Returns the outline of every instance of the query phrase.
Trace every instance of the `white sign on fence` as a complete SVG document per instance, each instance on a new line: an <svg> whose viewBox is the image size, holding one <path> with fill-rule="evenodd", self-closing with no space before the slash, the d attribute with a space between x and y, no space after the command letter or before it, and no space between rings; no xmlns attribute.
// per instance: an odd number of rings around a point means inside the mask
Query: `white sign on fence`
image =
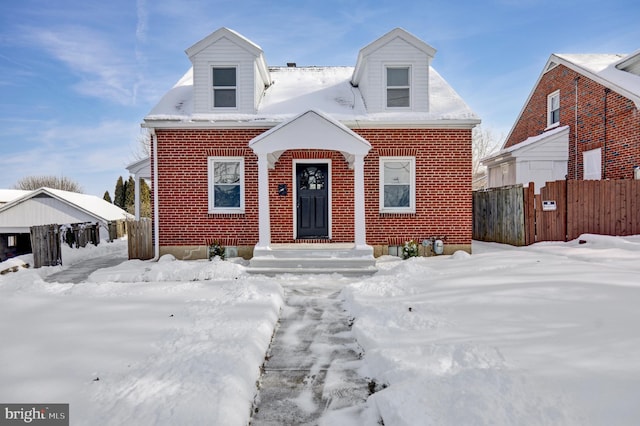
<svg viewBox="0 0 640 426"><path fill-rule="evenodd" d="M557 207L556 205L556 201L552 200L543 200L542 203L542 210L545 211L555 211Z"/></svg>

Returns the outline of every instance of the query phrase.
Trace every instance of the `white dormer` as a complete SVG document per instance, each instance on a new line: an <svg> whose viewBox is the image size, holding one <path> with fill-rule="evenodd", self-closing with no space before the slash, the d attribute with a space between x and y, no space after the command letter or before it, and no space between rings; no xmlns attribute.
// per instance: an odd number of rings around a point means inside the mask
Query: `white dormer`
<svg viewBox="0 0 640 426"><path fill-rule="evenodd" d="M271 83L270 77L262 49L257 45L234 31L226 28L221 28L195 44L185 51L193 65L193 87L194 91L193 106L193 112L201 114L214 113L244 113L255 114L265 90Z"/></svg>
<svg viewBox="0 0 640 426"><path fill-rule="evenodd" d="M401 28L396 28L360 50L351 83L359 88L369 113L410 111L417 112L429 112L429 69L436 50L421 40Z"/></svg>

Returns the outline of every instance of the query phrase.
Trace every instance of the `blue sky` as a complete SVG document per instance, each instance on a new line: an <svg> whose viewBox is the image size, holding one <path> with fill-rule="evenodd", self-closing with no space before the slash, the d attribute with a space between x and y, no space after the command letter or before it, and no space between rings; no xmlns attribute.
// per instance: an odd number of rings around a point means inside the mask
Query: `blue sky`
<svg viewBox="0 0 640 426"><path fill-rule="evenodd" d="M65 176L81 184L86 193L102 196L107 189L112 195L118 176L128 177L125 165L136 159L141 120L190 66L184 50L223 25L235 30L261 46L269 66L295 62L299 65L355 65L358 50L395 27L403 27L438 50L433 65L483 120L483 127L497 136L506 135L551 53L630 53L640 48L640 3L636 0L489 0L387 1L343 0L286 0L270 2L255 0L217 1L193 0L172 1L164 0L25 0L0 2L0 188L11 188L22 177L33 175Z"/></svg>

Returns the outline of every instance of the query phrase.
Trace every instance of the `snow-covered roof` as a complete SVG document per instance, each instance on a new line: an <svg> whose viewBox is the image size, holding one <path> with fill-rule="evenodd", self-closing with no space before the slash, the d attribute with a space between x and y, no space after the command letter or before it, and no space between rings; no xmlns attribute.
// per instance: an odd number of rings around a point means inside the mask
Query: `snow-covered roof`
<svg viewBox="0 0 640 426"><path fill-rule="evenodd" d="M640 75L630 72L623 67L631 61L636 61L640 55L640 49L630 55L622 54L602 54L598 53L584 54L564 54L556 53L551 55L531 91L510 132L505 139L505 144L509 141L511 134L534 93L538 85L546 72L561 64L622 95L633 101L638 109L640 109Z"/></svg>
<svg viewBox="0 0 640 426"><path fill-rule="evenodd" d="M627 61L631 57L638 55L640 51L631 55L621 54L555 54L550 57L549 62L560 63L582 74L620 94L634 101L636 107L640 108L640 75L632 73L620 68L619 65Z"/></svg>
<svg viewBox="0 0 640 426"><path fill-rule="evenodd" d="M26 191L26 194L14 199L6 204L0 206L0 213L8 210L21 203L40 195L47 195L81 210L97 219L105 221L110 221L130 218L134 217L122 209L96 196L66 191L43 187L33 191Z"/></svg>
<svg viewBox="0 0 640 426"><path fill-rule="evenodd" d="M260 46L255 43L234 30L224 27L222 27L196 43L192 46L186 49L185 53L191 58L198 53L216 41L222 38L228 38L232 39L237 43L242 44L243 47L251 51L257 56L262 54L263 52Z"/></svg>
<svg viewBox="0 0 640 426"><path fill-rule="evenodd" d="M308 110L318 110L330 115L335 119L345 122L354 121L380 121L384 122L403 121L433 121L460 120L479 121L478 117L455 91L432 67L429 72L430 104L430 112L413 112L409 111L397 112L367 113L362 96L358 88L351 85L350 81L355 67L270 67L270 72L273 83L266 91L256 114L228 113L194 114L192 110L193 100L193 69L189 70L161 100L145 118L145 121L198 121L278 123L288 120Z"/></svg>
<svg viewBox="0 0 640 426"><path fill-rule="evenodd" d="M560 134L569 132L569 126L560 126L542 133L538 135L530 137L521 142L506 148L500 150L486 157L481 159L481 163L485 165L496 162L500 162L504 160L512 157L515 152L523 150L535 144L541 143L545 141L549 141L552 137Z"/></svg>
<svg viewBox="0 0 640 426"><path fill-rule="evenodd" d="M0 206L13 200L21 197L31 192L27 190L11 189L0 189Z"/></svg>
<svg viewBox="0 0 640 426"><path fill-rule="evenodd" d="M627 56L623 54L601 54L597 53L577 54L567 54L557 53L551 56L554 56L565 60L583 68L588 71L594 73L600 72L612 64Z"/></svg>

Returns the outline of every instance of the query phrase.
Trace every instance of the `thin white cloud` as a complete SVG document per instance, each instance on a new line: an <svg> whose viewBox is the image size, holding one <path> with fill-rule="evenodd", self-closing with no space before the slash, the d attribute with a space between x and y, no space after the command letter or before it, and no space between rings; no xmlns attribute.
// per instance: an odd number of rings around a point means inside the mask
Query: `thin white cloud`
<svg viewBox="0 0 640 426"><path fill-rule="evenodd" d="M12 134L28 134L20 151L15 152L8 147L0 158L0 187L11 187L22 177L36 175L63 175L77 181L89 193L100 195L107 189L112 190L118 175L128 175L125 166L132 161L131 146L136 143L139 132L139 126L137 122L114 121L104 121L93 126L89 125L78 126L61 124L53 121L36 121L26 120L19 126L17 122L9 132L0 132L0 138L10 140ZM112 179L105 180L104 176L116 176Z"/></svg>
<svg viewBox="0 0 640 426"><path fill-rule="evenodd" d="M88 28L77 26L54 29L33 29L28 32L28 38L58 60L64 63L80 80L74 87L80 94L104 99L124 105L131 105L134 101L135 64L129 58L130 52L113 45L109 41L113 35L100 33Z"/></svg>
<svg viewBox="0 0 640 426"><path fill-rule="evenodd" d="M137 0L136 7L137 5L137 16L136 37L138 42L145 42L146 40L148 29L148 15L147 0Z"/></svg>

